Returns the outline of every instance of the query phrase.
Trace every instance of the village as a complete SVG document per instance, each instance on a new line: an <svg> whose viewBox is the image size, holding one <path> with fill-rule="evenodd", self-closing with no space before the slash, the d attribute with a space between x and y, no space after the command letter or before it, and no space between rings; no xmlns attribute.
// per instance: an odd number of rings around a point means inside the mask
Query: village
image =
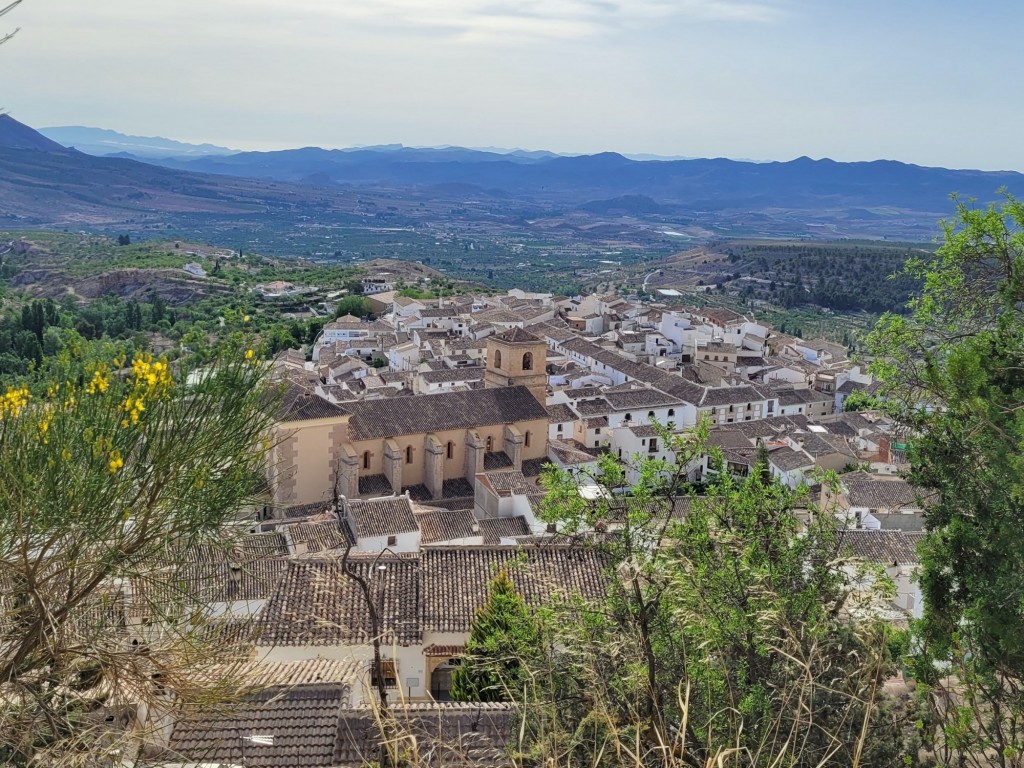
<svg viewBox="0 0 1024 768"><path fill-rule="evenodd" d="M705 419L726 471L743 478L766 450L771 474L790 489L810 485L814 501L837 516L842 543L853 557L883 568L896 584L895 595L881 613L898 624L921 614L916 543L924 528L921 495L905 481L907 439L881 410L845 411L846 398L877 390L869 374L833 341L791 337L734 311L654 303L610 295L568 297L514 290L499 296L451 296L430 300L405 298L379 279L366 285L375 319L344 316L326 324L311 351L289 350L274 359L275 376L285 391L272 455L266 500L238 545L228 552L213 549L193 574L211 596L208 610L220 626L250 628L239 650L264 692L219 719L161 723L159 744L148 749L153 765L235 764L244 750L248 765L277 765L342 766L362 764L376 753L375 691L385 688L400 706L407 727L472 759L488 764L509 739L509 705L452 701L451 686L476 613L486 601L489 580L506 567L527 604L537 606L557 593L600 599L610 578L599 550L567 536L541 518L541 475L549 465L570 472L585 493L600 457L609 454L625 463L632 483L644 458L675 461L668 435L687 433ZM696 484L715 470L707 454L681 470ZM838 485L821 485L821 472L838 472ZM291 762L301 742L302 762Z"/></svg>

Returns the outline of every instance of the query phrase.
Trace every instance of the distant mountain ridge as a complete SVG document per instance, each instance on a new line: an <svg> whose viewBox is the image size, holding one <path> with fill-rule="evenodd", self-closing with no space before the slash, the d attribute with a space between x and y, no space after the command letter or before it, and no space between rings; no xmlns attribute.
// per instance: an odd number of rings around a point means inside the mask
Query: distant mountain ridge
<svg viewBox="0 0 1024 768"><path fill-rule="evenodd" d="M991 172L924 167L895 161L845 162L801 157L791 161L759 163L718 158L668 161L636 161L612 151L593 155L540 157L507 155L456 148L438 149L328 150L313 148L267 152L243 152L231 156L159 161L166 166L189 171L296 182L311 178L345 185L390 184L414 186L471 185L482 190L500 190L515 197L575 205L593 201L644 196L658 205L682 206L690 209L759 208L833 209L881 207L942 213L948 209L948 195L954 192L984 201L995 199L998 188L1024 189L1024 175L1013 171Z"/></svg>
<svg viewBox="0 0 1024 768"><path fill-rule="evenodd" d="M394 145L349 150L301 149L190 157L136 158L97 157L67 149L7 115L0 119L0 217L26 222L124 220L136 212L146 212L150 218L198 213L278 213L301 216L312 206L357 215L359 189L387 190L400 198L472 202L488 214L527 218L569 212L614 219L654 219L668 223L726 221L730 231L767 232L762 222L771 219L771 235L856 232L858 236L925 236L950 209L949 193L975 198L982 204L997 199L1000 187L1024 195L1024 174L929 168L892 161L846 163L802 157L786 162L757 163L724 159L637 161L612 152L572 157L528 152L506 154L455 147L420 149Z"/></svg>
<svg viewBox="0 0 1024 768"><path fill-rule="evenodd" d="M84 153L96 156L123 155L149 159L171 157L199 157L211 155L227 155L237 151L210 144L192 144L159 137L146 137L123 134L112 130L80 126L60 126L39 129L40 134L66 147L72 147Z"/></svg>

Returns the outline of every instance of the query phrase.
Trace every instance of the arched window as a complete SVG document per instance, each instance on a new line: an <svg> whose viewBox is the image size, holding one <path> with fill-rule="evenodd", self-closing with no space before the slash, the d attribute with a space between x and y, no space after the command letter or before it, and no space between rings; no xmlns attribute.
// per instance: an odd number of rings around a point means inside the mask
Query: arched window
<svg viewBox="0 0 1024 768"><path fill-rule="evenodd" d="M522 368L525 372L533 369L533 352L524 352L522 360Z"/></svg>
<svg viewBox="0 0 1024 768"><path fill-rule="evenodd" d="M449 460L453 459L454 453L454 442L448 441L446 448L446 458Z"/></svg>
<svg viewBox="0 0 1024 768"><path fill-rule="evenodd" d="M407 446L405 454L405 463L410 465L413 461L413 449L411 446Z"/></svg>
<svg viewBox="0 0 1024 768"><path fill-rule="evenodd" d="M495 350L494 355L494 367L500 369L501 367L502 359L501 350Z"/></svg>
<svg viewBox="0 0 1024 768"><path fill-rule="evenodd" d="M371 456L370 451L364 451L362 459L362 463L363 469L370 469L370 464Z"/></svg>
<svg viewBox="0 0 1024 768"><path fill-rule="evenodd" d="M526 430L524 437L524 443L525 447L530 447L531 443L531 432Z"/></svg>

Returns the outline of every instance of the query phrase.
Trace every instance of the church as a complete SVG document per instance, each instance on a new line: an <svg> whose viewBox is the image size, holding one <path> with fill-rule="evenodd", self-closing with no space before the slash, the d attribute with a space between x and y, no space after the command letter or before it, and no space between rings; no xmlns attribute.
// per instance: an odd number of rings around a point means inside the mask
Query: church
<svg viewBox="0 0 1024 768"><path fill-rule="evenodd" d="M484 388L458 392L368 400L335 404L296 384L291 387L286 396L271 467L275 506L280 508L329 500L335 492L349 498L368 498L408 492L415 499L427 502L473 495L476 474L501 467L521 469L524 461L543 459L547 453L548 416L544 403L546 388L546 344L523 329L515 328L488 338Z"/></svg>

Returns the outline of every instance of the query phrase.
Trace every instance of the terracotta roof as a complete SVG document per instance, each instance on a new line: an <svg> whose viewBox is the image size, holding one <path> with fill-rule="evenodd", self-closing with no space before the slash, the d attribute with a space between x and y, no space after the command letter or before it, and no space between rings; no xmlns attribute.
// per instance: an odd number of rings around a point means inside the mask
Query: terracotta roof
<svg viewBox="0 0 1024 768"><path fill-rule="evenodd" d="M577 592L584 597L596 599L604 596L607 588L606 559L596 549L569 547L447 547L426 549L421 555L423 609L422 614L424 630L440 632L467 632L477 612L486 601L489 582L500 569L506 568L517 589L530 607L540 606L559 592L570 593Z"/></svg>
<svg viewBox="0 0 1024 768"><path fill-rule="evenodd" d="M501 495L512 494L526 494L535 490L534 486L528 484L522 472L517 470L510 469L508 470L490 471L485 474L486 481L495 492Z"/></svg>
<svg viewBox="0 0 1024 768"><path fill-rule="evenodd" d="M915 540L902 531L894 530L840 530L838 534L838 543L841 549L848 551L855 557L870 562L886 565L913 565L919 562Z"/></svg>
<svg viewBox="0 0 1024 768"><path fill-rule="evenodd" d="M851 507L866 507L870 509L892 509L902 507L919 507L916 489L904 480L881 480L862 473L839 478L847 492L846 496Z"/></svg>
<svg viewBox="0 0 1024 768"><path fill-rule="evenodd" d="M345 505L357 537L386 536L418 530L410 499L404 496L365 500L357 499L346 500Z"/></svg>
<svg viewBox="0 0 1024 768"><path fill-rule="evenodd" d="M360 495L372 495L379 496L393 493L394 490L387 478L384 474L362 476L358 478L358 486Z"/></svg>
<svg viewBox="0 0 1024 768"><path fill-rule="evenodd" d="M241 679L250 680L252 684L261 687L325 686L332 684L346 684L351 686L360 682L365 670L365 663L351 659L337 660L318 657L312 659L270 662L266 661L253 661L239 668L236 673Z"/></svg>
<svg viewBox="0 0 1024 768"><path fill-rule="evenodd" d="M426 544L476 537L481 535L472 511L467 509L452 510L442 509L431 509L427 511L417 513L416 519L421 531L421 543Z"/></svg>
<svg viewBox="0 0 1024 768"><path fill-rule="evenodd" d="M317 520L301 521L289 526L287 530L291 536L294 545L306 544L306 552L318 552L344 546L350 543L345 531L332 514L325 520Z"/></svg>
<svg viewBox="0 0 1024 768"><path fill-rule="evenodd" d="M518 327L508 330L493 337L494 340L509 343L530 343L535 344L541 341L536 335Z"/></svg>
<svg viewBox="0 0 1024 768"><path fill-rule="evenodd" d="M484 456L484 467L486 471L502 469L513 466L513 460L503 451L493 451L491 452L486 452Z"/></svg>
<svg viewBox="0 0 1024 768"><path fill-rule="evenodd" d="M742 385L737 387L719 387L707 389L704 398L700 403L701 407L716 406L762 402L767 398L751 386Z"/></svg>
<svg viewBox="0 0 1024 768"><path fill-rule="evenodd" d="M574 421L579 417L577 415L569 405L562 403L547 406L548 417L551 423L564 423Z"/></svg>
<svg viewBox="0 0 1024 768"><path fill-rule="evenodd" d="M164 761L185 762L192 764L232 764L271 768L327 768L338 764L339 740L339 711L347 704L348 690L344 685L326 689L298 689L282 692L274 691L265 693L240 703L231 713L197 709L191 718L179 720L172 731L168 747L161 756ZM273 745L260 743L249 737L262 735L273 736Z"/></svg>
<svg viewBox="0 0 1024 768"><path fill-rule="evenodd" d="M461 368L438 370L433 370L417 374L425 383L447 383L482 380L484 376L484 368L480 366L466 366Z"/></svg>
<svg viewBox="0 0 1024 768"><path fill-rule="evenodd" d="M788 447L782 447L771 451L769 455L769 462L780 470L785 471L807 467L814 466L814 459L802 451L796 451Z"/></svg>
<svg viewBox="0 0 1024 768"><path fill-rule="evenodd" d="M256 619L261 631L259 644L263 646L323 646L367 643L373 637L370 616L361 590L356 582L342 571L340 558L333 558L291 560L278 589ZM364 557L354 557L349 564L381 594L383 629L389 643L394 642L403 646L418 642L421 634L419 615L420 576L417 559L409 557L389 557L379 561ZM374 564L386 566L381 571Z"/></svg>
<svg viewBox="0 0 1024 768"><path fill-rule="evenodd" d="M680 399L654 389L641 389L629 391L609 392L605 393L606 400L617 410L627 410L639 408L678 405L683 403Z"/></svg>
<svg viewBox="0 0 1024 768"><path fill-rule="evenodd" d="M423 655L429 657L458 657L465 653L465 645L453 645L431 644L424 648Z"/></svg>
<svg viewBox="0 0 1024 768"><path fill-rule="evenodd" d="M316 394L312 391L296 384L291 384L287 389L278 412L281 420L286 422L304 421L338 417L346 415L348 411L344 408L334 404Z"/></svg>
<svg viewBox="0 0 1024 768"><path fill-rule="evenodd" d="M350 440L359 440L383 438L401 435L433 432L531 420L547 420L546 410L526 387L517 386L501 388L425 395L412 398L357 402L346 405L352 415L349 425Z"/></svg>
<svg viewBox="0 0 1024 768"><path fill-rule="evenodd" d="M479 524L480 529L483 534L485 544L496 544L502 539L529 536L532 532L525 517L521 515L512 517L503 517L482 519Z"/></svg>

